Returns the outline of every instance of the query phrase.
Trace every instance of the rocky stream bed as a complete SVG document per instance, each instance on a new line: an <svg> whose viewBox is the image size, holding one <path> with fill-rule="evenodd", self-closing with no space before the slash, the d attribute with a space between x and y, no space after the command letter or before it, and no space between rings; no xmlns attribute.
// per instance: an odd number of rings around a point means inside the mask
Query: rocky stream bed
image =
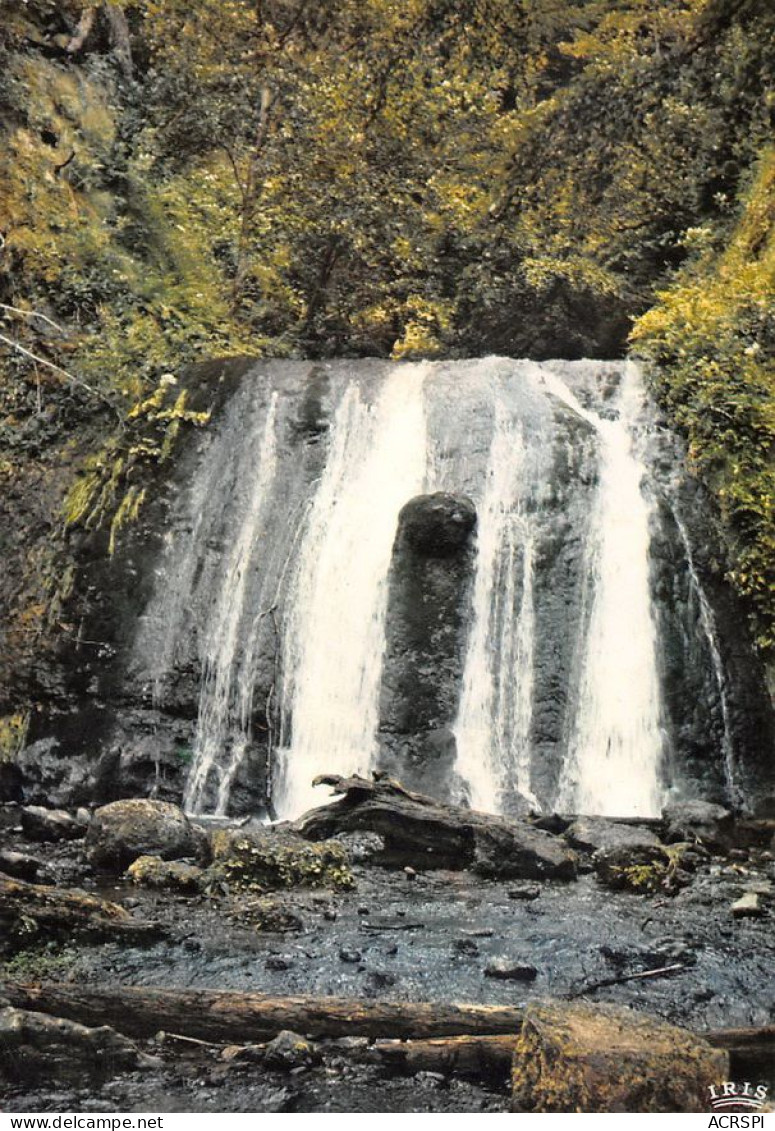
<svg viewBox="0 0 775 1131"><path fill-rule="evenodd" d="M512 1101L507 1067L482 1061L474 1071L416 1061L368 1036L280 1035L270 1041L211 1040L172 1030L161 1015L152 1035L103 1037L100 1056L93 1053L95 1038L47 1031L47 1009L20 1011L19 985L55 983L83 991L132 987L250 992L282 999L297 995L378 1002L462 1002L518 1008L532 1001L623 1005L691 1031L758 1029L770 1038L731 1053L733 1073L774 1085L775 939L772 932L775 873L771 821L735 822L713 806L645 826L585 819L495 822L497 838L518 829L519 853L502 848L496 861L478 846L467 860L455 856L454 825L467 830L474 815L355 778L339 785L346 797L291 827L186 823L182 846L144 826L146 845L127 844L99 813L62 817L9 804L1 809L0 920L4 930L4 1023L0 1036L0 1087L5 1111L507 1111ZM153 925L146 938L100 929L57 930L46 925L30 883L49 900L74 889L125 908L125 920ZM421 822L446 829L447 858L429 860ZM141 800L107 806L152 806Z"/></svg>

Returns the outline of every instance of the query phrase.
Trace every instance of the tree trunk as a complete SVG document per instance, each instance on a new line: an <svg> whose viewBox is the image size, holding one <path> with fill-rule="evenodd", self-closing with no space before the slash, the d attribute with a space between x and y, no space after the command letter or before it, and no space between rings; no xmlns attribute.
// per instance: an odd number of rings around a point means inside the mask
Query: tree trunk
<svg viewBox="0 0 775 1131"><path fill-rule="evenodd" d="M237 311L250 265L249 244L251 224L261 189L260 173L264 150L269 134L273 96L272 88L264 84L260 94L259 119L252 153L250 157L244 183L239 185L242 197L241 206L240 227L237 249L237 258L232 299L232 313Z"/></svg>
<svg viewBox="0 0 775 1131"><path fill-rule="evenodd" d="M436 1072L479 1080L503 1081L509 1076L515 1047L518 1037L514 1035L464 1035L423 1040L377 1040L372 1050L386 1066L412 1074L422 1071Z"/></svg>
<svg viewBox="0 0 775 1131"><path fill-rule="evenodd" d="M375 1050L383 1061L415 1071L432 1070L465 1074L469 1072L502 1073L522 1026L524 1010L517 1007L442 1003L388 1002L329 997L275 997L265 994L210 990L166 989L120 986L109 988L50 983L27 985L9 983L0 988L0 995L18 1008L60 1016L91 1027L107 1024L125 1034L146 1038L161 1030L205 1041L238 1045L269 1040L285 1028L315 1038L358 1036L376 1040ZM753 1029L716 1030L696 1033L713 1047L741 1053L775 1049L775 1025Z"/></svg>
<svg viewBox="0 0 775 1131"><path fill-rule="evenodd" d="M286 1028L314 1038L352 1036L381 1037L429 1037L460 1034L516 1034L521 1026L522 1010L513 1007L397 1002L369 1002L347 998L277 997L261 994L206 990L172 990L131 987L100 988L65 984L44 984L37 986L9 984L1 992L15 1007L63 1016L92 1027L106 1024L128 1035L147 1037L163 1030L204 1040L237 1044L271 1039Z"/></svg>

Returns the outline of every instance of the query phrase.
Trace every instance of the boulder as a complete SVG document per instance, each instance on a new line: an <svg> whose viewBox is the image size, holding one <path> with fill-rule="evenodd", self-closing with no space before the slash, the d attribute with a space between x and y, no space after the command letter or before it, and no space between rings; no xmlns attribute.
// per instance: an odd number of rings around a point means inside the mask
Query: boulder
<svg viewBox="0 0 775 1131"><path fill-rule="evenodd" d="M80 839L86 835L87 823L64 810L47 808L40 806L27 806L21 810L21 822L23 833L28 839L40 842L53 842Z"/></svg>
<svg viewBox="0 0 775 1131"><path fill-rule="evenodd" d="M253 890L275 890L299 887L326 887L343 890L354 886L347 849L335 839L313 844L293 832L259 826L243 829L218 829L211 836L213 863L208 872L210 880L222 881L230 888L247 888Z"/></svg>
<svg viewBox="0 0 775 1131"><path fill-rule="evenodd" d="M276 1037L265 1046L264 1057L266 1064L270 1067L286 1071L308 1067L313 1063L316 1058L314 1046L303 1036L288 1030L282 1030Z"/></svg>
<svg viewBox="0 0 775 1131"><path fill-rule="evenodd" d="M515 1050L512 1071L512 1110L517 1112L594 1113L705 1112L709 1108L708 1088L728 1078L728 1053L713 1048L697 1036L652 1017L615 1005L547 1002L528 1004Z"/></svg>
<svg viewBox="0 0 775 1131"><path fill-rule="evenodd" d="M734 824L732 812L719 805L699 800L670 804L663 809L662 816L667 828L665 839L669 842L682 841L699 841L707 847L724 851L734 842Z"/></svg>
<svg viewBox="0 0 775 1131"><path fill-rule="evenodd" d="M205 872L195 865L182 861L165 861L160 856L144 855L137 858L127 869L126 875L134 884L155 889L164 889L186 894L198 894L202 888Z"/></svg>
<svg viewBox="0 0 775 1131"><path fill-rule="evenodd" d="M36 858L27 854L9 850L0 851L0 872L13 878L34 883L45 869L44 864Z"/></svg>
<svg viewBox="0 0 775 1131"><path fill-rule="evenodd" d="M634 847L655 846L659 844L659 839L654 832L642 826L624 824L597 817L579 817L569 826L564 835L573 848L586 852L593 853L600 849L608 849L624 847Z"/></svg>
<svg viewBox="0 0 775 1131"><path fill-rule="evenodd" d="M113 802L96 810L93 815L86 836L85 848L88 861L96 868L119 872L123 871L140 856L149 855L157 856L166 861L196 856L198 840L195 830L182 810L171 803L144 799L132 799Z"/></svg>
<svg viewBox="0 0 775 1131"><path fill-rule="evenodd" d="M139 1053L133 1042L107 1026L89 1028L74 1021L41 1013L8 1007L0 1009L0 1075L18 1086L22 1082L48 1082L53 1079L75 1082L86 1080L104 1080L121 1071L153 1064L152 1058Z"/></svg>
<svg viewBox="0 0 775 1131"><path fill-rule="evenodd" d="M578 858L563 840L517 821L501 820L473 813L473 818L480 818L473 822L474 851L472 870L491 878L550 879L574 879L577 872Z"/></svg>

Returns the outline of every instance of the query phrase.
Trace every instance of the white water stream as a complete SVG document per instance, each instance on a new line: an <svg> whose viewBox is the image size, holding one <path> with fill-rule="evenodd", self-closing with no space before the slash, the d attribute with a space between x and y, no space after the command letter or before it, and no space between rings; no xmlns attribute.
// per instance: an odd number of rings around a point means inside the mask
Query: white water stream
<svg viewBox="0 0 775 1131"><path fill-rule="evenodd" d="M656 658L656 626L651 602L649 579L649 507L641 487L644 469L633 450L632 431L643 400L637 367L626 365L616 403L619 418L611 421L584 409L564 383L550 372L545 377L547 389L597 430L600 440L600 476L597 501L591 520L590 562L593 590L591 614L586 643L576 723L560 784L558 807L561 811L621 816L658 816L663 800L661 781L662 736L660 726L660 697Z"/></svg>
<svg viewBox="0 0 775 1131"><path fill-rule="evenodd" d="M387 579L398 514L405 501L422 491L426 470L426 429L423 394L426 365L397 366L386 380L376 404L367 404L355 383L346 389L331 426L329 458L314 498L289 599L289 613L284 630L282 703L285 715L274 800L277 816L291 817L322 801L312 782L317 773L366 773L375 753L387 599ZM286 734L288 713L291 717L290 735Z"/></svg>
<svg viewBox="0 0 775 1131"><path fill-rule="evenodd" d="M253 484L249 504L236 541L230 553L213 613L203 666L203 680L192 764L186 783L184 807L195 814L202 810L209 774L215 770L217 777L216 815L223 815L226 811L231 783L244 749L247 721L239 710L235 719L232 709L236 679L237 647L240 623L246 614L245 604L246 586L251 559L255 551L270 498L276 467L276 420L277 398L276 393L272 398L261 433L253 438L254 458L251 477ZM224 764L221 758L227 739L231 740L229 757Z"/></svg>

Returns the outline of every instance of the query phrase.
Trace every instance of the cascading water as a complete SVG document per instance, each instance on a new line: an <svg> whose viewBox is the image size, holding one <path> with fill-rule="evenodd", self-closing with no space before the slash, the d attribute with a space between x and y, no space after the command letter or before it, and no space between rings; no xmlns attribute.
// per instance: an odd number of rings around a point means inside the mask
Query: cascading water
<svg viewBox="0 0 775 1131"><path fill-rule="evenodd" d="M407 744L381 715L383 700L392 725L405 728L413 713L394 697L413 693L395 650L389 656L390 695L384 698L386 630L400 511L414 495L442 492L468 498L477 512L465 574L455 574L469 612L457 660L433 658L435 627L400 609L403 625L425 624L425 685L452 680L432 703L450 705L447 717L424 723L431 749L450 750L439 792L497 812L517 812L527 807L625 816L658 814L667 789L696 797L698 759L686 735L698 716L660 689L660 632L669 634L672 671L679 670L689 623L710 639L691 653L691 664L706 664L695 686L707 687L714 727L726 731L719 757L730 767L729 724L723 666L709 607L687 608L685 584L670 588L650 557L655 526L654 487L646 450L651 438L637 366L612 362L538 363L493 359L397 365L385 362L265 363L244 378L189 468L190 486L179 495L153 597L142 616L133 654L133 672L149 690L155 720L175 716L175 748L186 742L189 686L200 695L185 797L189 810L219 813L265 810L288 818L321 801L311 783L318 773L366 773L387 763L411 787L426 738ZM401 565L401 594L412 594L412 569L423 569L445 589L445 559L421 556ZM672 558L694 578L690 548L662 525L663 563ZM696 576L690 588L706 601ZM688 753L676 762L679 741Z"/></svg>
<svg viewBox="0 0 775 1131"><path fill-rule="evenodd" d="M502 402L496 401L493 439L478 520L478 564L474 585L474 614L458 719L455 730L458 754L456 770L468 788L472 806L487 811L500 811L503 795L512 789L532 803L537 804L529 786L529 744L532 701L534 612L532 587L534 544L528 516L524 512L523 492L526 473L525 445L519 423L510 419Z"/></svg>
<svg viewBox="0 0 775 1131"><path fill-rule="evenodd" d="M216 815L224 814L228 803L229 789L244 749L248 722L240 695L234 712L236 679L237 645L240 623L246 614L245 600L250 560L256 549L276 470L276 420L277 394L272 398L260 436L255 437L255 460L248 472L253 484L249 505L237 539L231 550L214 610L203 668L203 675L193 760L184 795L184 806L192 812L201 812L210 775L214 770L217 776ZM218 758L228 743L229 756L224 764Z"/></svg>
<svg viewBox="0 0 775 1131"><path fill-rule="evenodd" d="M290 719L290 741L278 750L279 774L273 803L279 816L293 816L319 801L311 783L318 772L367 772L374 756L387 598L387 579L398 511L405 501L422 489L426 468L426 433L423 400L424 365L397 368L389 377L375 406L365 404L356 385L348 387L332 423L329 458L315 496L290 595L283 656L283 710Z"/></svg>
<svg viewBox="0 0 775 1131"><path fill-rule="evenodd" d="M660 700L656 661L656 628L651 602L649 578L649 508L640 486L645 469L634 453L631 433L642 398L636 366L626 365L617 398L618 420L608 420L585 410L560 379L550 374L545 378L548 390L595 427L600 437L601 457L599 493L592 517L590 564L593 581L593 603L584 659L576 725L561 780L558 806L564 811L626 816L658 816L663 800L661 781L662 736L660 726Z"/></svg>

